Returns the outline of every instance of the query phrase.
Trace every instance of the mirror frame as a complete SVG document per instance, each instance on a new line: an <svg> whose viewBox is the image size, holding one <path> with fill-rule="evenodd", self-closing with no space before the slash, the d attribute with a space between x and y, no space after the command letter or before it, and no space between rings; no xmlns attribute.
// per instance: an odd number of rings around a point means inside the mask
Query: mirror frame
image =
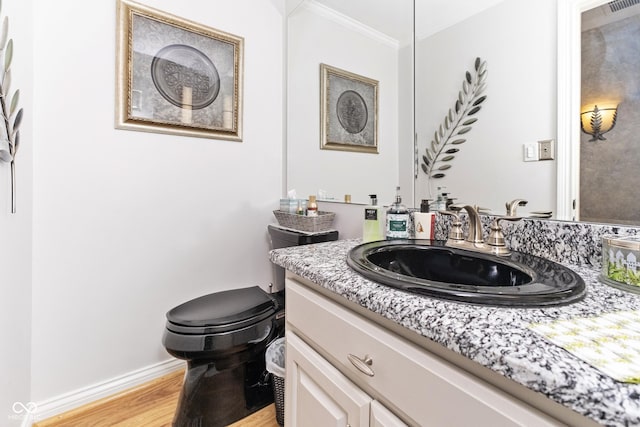
<svg viewBox="0 0 640 427"><path fill-rule="evenodd" d="M606 4L609 0L558 0L557 33L558 44L557 61L557 153L558 160L557 169L557 198L556 207L558 219L566 220L579 221L579 204L580 140L581 65L581 16L584 11Z"/></svg>

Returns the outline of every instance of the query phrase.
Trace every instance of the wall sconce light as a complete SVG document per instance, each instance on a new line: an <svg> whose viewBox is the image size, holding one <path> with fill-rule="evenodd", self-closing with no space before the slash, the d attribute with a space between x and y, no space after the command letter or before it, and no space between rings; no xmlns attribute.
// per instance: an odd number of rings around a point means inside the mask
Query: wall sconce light
<svg viewBox="0 0 640 427"><path fill-rule="evenodd" d="M581 112L581 128L583 132L592 136L593 138L588 141L607 140L603 135L613 129L616 123L617 115L617 107L599 108L595 104L592 110Z"/></svg>

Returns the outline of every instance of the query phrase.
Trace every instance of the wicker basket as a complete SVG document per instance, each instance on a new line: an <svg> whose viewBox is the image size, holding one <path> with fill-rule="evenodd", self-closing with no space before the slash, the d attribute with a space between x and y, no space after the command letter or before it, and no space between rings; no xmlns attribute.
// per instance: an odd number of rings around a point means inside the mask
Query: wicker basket
<svg viewBox="0 0 640 427"><path fill-rule="evenodd" d="M273 212L279 224L279 225L296 230L308 232L318 232L327 231L331 229L333 221L336 213L330 212L319 211L317 217L311 217L300 215L290 213L278 210L274 210Z"/></svg>
<svg viewBox="0 0 640 427"><path fill-rule="evenodd" d="M273 383L274 399L276 416L276 420L279 426L284 426L284 401L285 379L282 377L272 374Z"/></svg>

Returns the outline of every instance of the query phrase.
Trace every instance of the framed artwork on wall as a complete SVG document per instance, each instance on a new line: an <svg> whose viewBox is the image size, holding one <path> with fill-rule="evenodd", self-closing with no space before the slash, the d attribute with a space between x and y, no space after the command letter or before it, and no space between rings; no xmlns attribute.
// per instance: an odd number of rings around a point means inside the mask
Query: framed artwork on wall
<svg viewBox="0 0 640 427"><path fill-rule="evenodd" d="M128 0L118 0L116 104L116 128L218 139L242 141L243 38L192 22Z"/></svg>
<svg viewBox="0 0 640 427"><path fill-rule="evenodd" d="M321 143L321 149L374 153L378 153L378 81L324 64L320 64L321 88L320 92L321 112Z"/></svg>

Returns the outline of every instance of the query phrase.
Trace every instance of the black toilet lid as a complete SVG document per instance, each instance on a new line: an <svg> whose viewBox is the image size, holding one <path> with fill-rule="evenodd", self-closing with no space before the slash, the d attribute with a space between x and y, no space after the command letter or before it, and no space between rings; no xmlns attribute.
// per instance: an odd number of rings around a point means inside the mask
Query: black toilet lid
<svg viewBox="0 0 640 427"><path fill-rule="evenodd" d="M275 312L275 301L264 291L258 286L243 288L213 293L186 302L170 310L166 315L168 322L168 328L172 329L171 324L189 328L207 328L207 330L228 330L228 327L238 326L260 320Z"/></svg>

